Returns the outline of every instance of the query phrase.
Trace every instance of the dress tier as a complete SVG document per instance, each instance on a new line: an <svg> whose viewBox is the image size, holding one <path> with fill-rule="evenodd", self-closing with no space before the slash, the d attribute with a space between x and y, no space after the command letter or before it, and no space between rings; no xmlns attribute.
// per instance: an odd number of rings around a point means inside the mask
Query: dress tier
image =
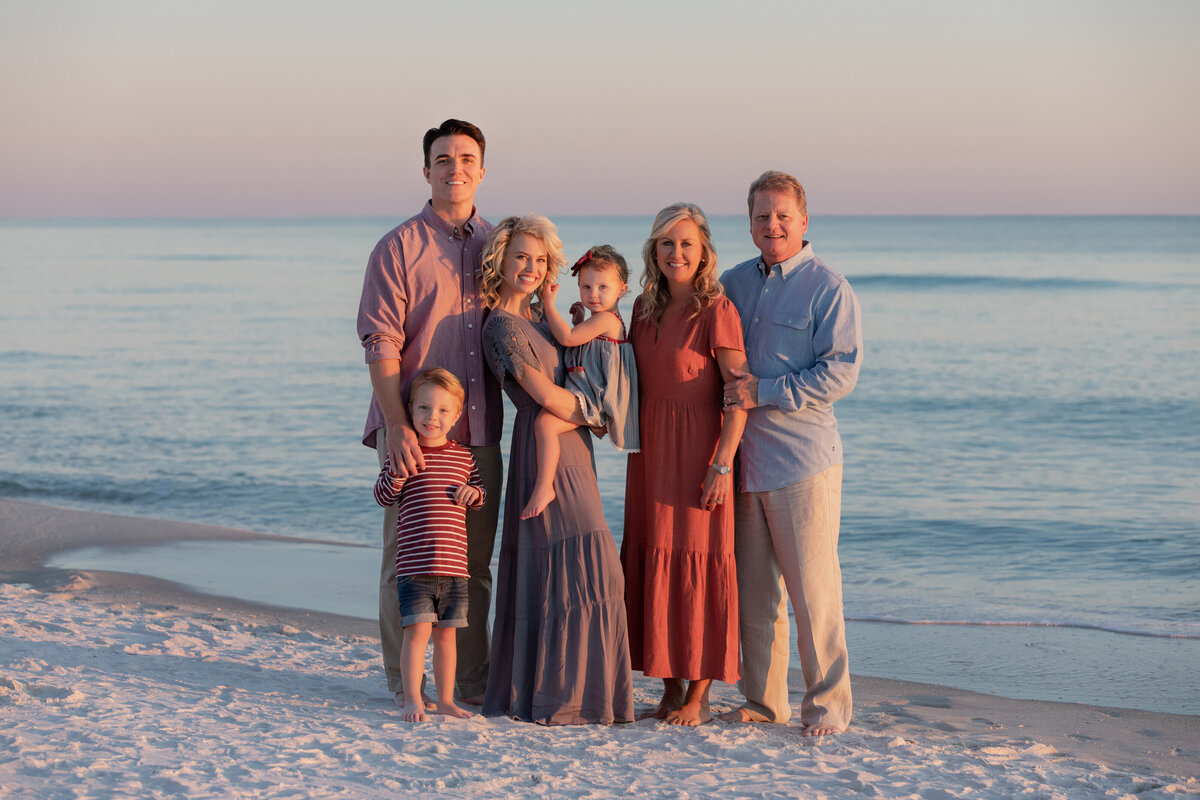
<svg viewBox="0 0 1200 800"><path fill-rule="evenodd" d="M507 716L545 724L607 723L633 720L634 707L621 567L615 545L603 515L588 430L578 428L560 436L561 455L552 485L557 497L539 516L523 521L519 516L534 486L536 475L535 420L540 408L514 378L531 368L562 385L561 355L544 323L534 323L500 310L492 310L482 334L488 361L517 411L513 427L496 592L496 611L491 660L483 711L486 716Z"/></svg>
<svg viewBox="0 0 1200 800"><path fill-rule="evenodd" d="M640 300L635 304L632 333L640 390L641 452L628 458L624 536L620 555L624 566L632 666L652 677L736 681L739 674L738 616L732 498L710 512L700 506L703 481L718 444L722 422L721 398L724 381L714 352L719 348L744 351L740 319L733 305L724 296L696 315L686 312L661 327L640 317Z"/></svg>

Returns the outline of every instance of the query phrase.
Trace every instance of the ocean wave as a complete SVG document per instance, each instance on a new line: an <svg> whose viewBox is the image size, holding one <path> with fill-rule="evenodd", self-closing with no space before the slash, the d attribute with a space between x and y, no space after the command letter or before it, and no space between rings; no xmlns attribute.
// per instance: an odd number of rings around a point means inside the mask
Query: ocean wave
<svg viewBox="0 0 1200 800"><path fill-rule="evenodd" d="M1143 628L1106 624L1068 621L1024 620L1007 621L985 620L968 620L906 619L888 616L854 616L846 615L846 622L863 622L902 625L927 626L955 626L989 628L996 627L1052 628L1092 630L1121 635L1154 638L1200 640L1200 633L1193 634L1189 633L1147 630Z"/></svg>
<svg viewBox="0 0 1200 800"><path fill-rule="evenodd" d="M1157 291L1197 288L1197 284L1130 281L1061 277L1031 278L994 275L957 275L934 273L912 274L882 274L848 275L849 282L857 289L886 289L916 291L943 290L1022 290L1026 291L1069 290L1096 290Z"/></svg>

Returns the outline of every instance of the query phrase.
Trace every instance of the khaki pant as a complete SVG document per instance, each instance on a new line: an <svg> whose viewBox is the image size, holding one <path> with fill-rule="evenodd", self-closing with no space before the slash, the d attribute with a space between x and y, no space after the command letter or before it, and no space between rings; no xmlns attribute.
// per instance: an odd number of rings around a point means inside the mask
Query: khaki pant
<svg viewBox="0 0 1200 800"><path fill-rule="evenodd" d="M486 504L480 509L466 511L466 522L468 541L468 626L457 631L457 662L456 685L459 696L463 698L484 694L489 666L490 631L488 623L491 604L492 578L490 567L494 547L503 473L501 450L498 445L471 448L487 495ZM403 638L395 576L397 507L385 508L383 527L383 548L379 598L380 636L384 667L389 691L394 693L403 691L401 664ZM377 454L381 468L387 454L386 433L382 428L377 431Z"/></svg>
<svg viewBox="0 0 1200 800"><path fill-rule="evenodd" d="M735 500L735 552L738 579L742 672L739 688L747 700L744 708L755 721L785 722L792 716L788 696L789 628L786 605L790 596L796 621L799 654L806 690L801 706L801 720L805 725L828 724L844 729L851 721L852 703L844 623L840 567L837 552L841 507L842 466L838 465L792 485L774 491L738 493Z"/></svg>

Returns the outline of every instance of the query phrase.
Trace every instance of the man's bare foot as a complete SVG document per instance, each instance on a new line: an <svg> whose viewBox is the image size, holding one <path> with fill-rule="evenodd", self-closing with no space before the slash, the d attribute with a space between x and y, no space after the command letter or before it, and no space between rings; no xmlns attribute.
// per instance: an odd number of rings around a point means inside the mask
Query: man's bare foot
<svg viewBox="0 0 1200 800"><path fill-rule="evenodd" d="M463 703L474 706L483 706L485 694L481 693L480 694L466 697L459 698Z"/></svg>
<svg viewBox="0 0 1200 800"><path fill-rule="evenodd" d="M816 723L818 724L806 725L803 729L802 736L807 737L818 737L842 733L844 729L840 729L832 725L824 723Z"/></svg>
<svg viewBox="0 0 1200 800"><path fill-rule="evenodd" d="M464 719L477 716L473 713L465 710L456 705L451 699L445 703L438 702L437 707L437 713L455 718Z"/></svg>
<svg viewBox="0 0 1200 800"><path fill-rule="evenodd" d="M422 690L421 695L425 710L430 711L436 709L436 702ZM398 691L393 694L393 701L396 706L402 709L406 707L405 697L403 692Z"/></svg>
<svg viewBox="0 0 1200 800"><path fill-rule="evenodd" d="M745 707L736 707L734 709L716 714L717 719L725 722L742 723L749 723L755 721Z"/></svg>
<svg viewBox="0 0 1200 800"><path fill-rule="evenodd" d="M403 708L402 718L408 722L423 722L427 720L425 709L421 703L415 703L413 704L406 704Z"/></svg>
<svg viewBox="0 0 1200 800"><path fill-rule="evenodd" d="M540 515L556 497L555 493L552 487L535 487L535 488L529 500L521 513L521 519L528 519Z"/></svg>
<svg viewBox="0 0 1200 800"><path fill-rule="evenodd" d="M699 700L694 700L684 703L681 707L669 713L665 720L668 724L693 727L710 722L713 717L706 701Z"/></svg>

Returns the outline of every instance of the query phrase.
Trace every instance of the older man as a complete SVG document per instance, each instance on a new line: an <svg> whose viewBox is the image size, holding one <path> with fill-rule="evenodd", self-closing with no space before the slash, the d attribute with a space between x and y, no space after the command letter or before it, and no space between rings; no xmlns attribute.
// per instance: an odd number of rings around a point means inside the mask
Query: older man
<svg viewBox="0 0 1200 800"><path fill-rule="evenodd" d="M489 615L492 579L490 571L502 478L500 447L502 412L499 386L484 363L481 340L484 312L476 287L481 254L492 225L477 215L473 197L484 175L485 138L477 126L452 118L424 134L424 176L431 188L431 199L420 213L393 229L378 242L367 264L357 326L374 389L362 443L377 449L380 465L389 454L393 471L405 478L425 468L424 459L405 407L411 382L423 370L439 366L453 373L467 390L463 412L450 438L471 448L487 492L487 505L467 514L469 625L458 630L457 686L460 697L471 704L481 705L489 664ZM385 510L379 606L381 641L387 683L397 703L403 705L401 668L402 636L395 573L397 539L395 506Z"/></svg>
<svg viewBox="0 0 1200 800"><path fill-rule="evenodd" d="M816 736L844 731L851 720L852 705L837 546L841 508L842 448L832 405L855 387L862 358L860 308L848 282L815 256L805 236L808 222L804 189L793 176L771 171L754 180L748 195L752 239L762 255L730 269L721 277L726 293L741 314L749 370L725 385L725 405L749 411L738 460L738 491L735 502L735 552L738 576L743 705L721 716L730 721L785 722L790 718L787 684L789 658L787 600L791 598L806 689L800 712L805 735Z"/></svg>

